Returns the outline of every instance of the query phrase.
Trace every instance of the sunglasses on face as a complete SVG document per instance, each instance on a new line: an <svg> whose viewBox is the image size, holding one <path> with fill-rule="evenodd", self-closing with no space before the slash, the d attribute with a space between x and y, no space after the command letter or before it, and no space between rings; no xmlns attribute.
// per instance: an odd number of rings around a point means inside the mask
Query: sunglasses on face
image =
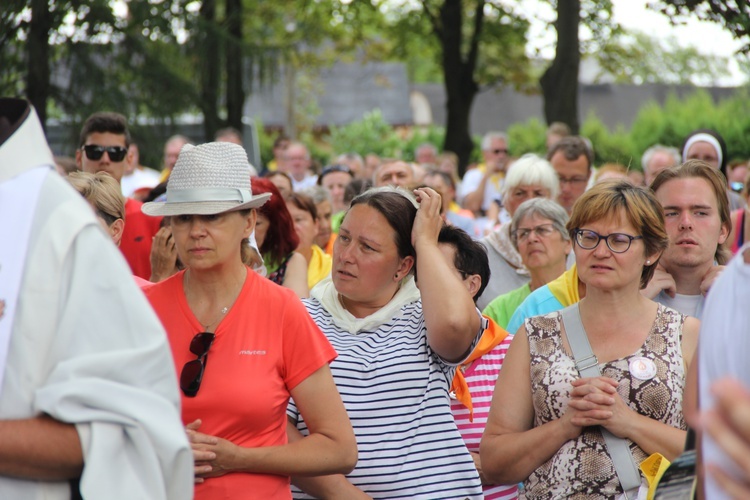
<svg viewBox="0 0 750 500"><path fill-rule="evenodd" d="M186 397L195 397L201 385L207 359L208 352L215 338L215 334L208 332L200 332L195 335L191 341L190 346L190 351L197 356L197 359L187 362L183 367L180 378L180 387Z"/></svg>
<svg viewBox="0 0 750 500"><path fill-rule="evenodd" d="M127 148L119 146L110 146L86 145L81 148L84 151L87 158L94 161L100 160L105 152L108 154L110 160L114 162L119 162L123 160L127 153Z"/></svg>

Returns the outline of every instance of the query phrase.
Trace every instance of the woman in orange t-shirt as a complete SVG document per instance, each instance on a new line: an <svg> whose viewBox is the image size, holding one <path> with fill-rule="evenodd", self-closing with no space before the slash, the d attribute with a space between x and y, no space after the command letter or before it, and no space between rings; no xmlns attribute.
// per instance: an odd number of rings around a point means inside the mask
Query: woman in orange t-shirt
<svg viewBox="0 0 750 500"><path fill-rule="evenodd" d="M243 148L229 143L209 143L194 147L185 145L172 172L167 189L166 202L144 204L143 211L150 215L168 215L179 258L187 269L155 285L145 292L167 331L183 393L182 412L195 457L196 499L290 498L289 476L350 472L356 463L357 452L353 431L327 365L337 355L293 293L262 278L242 263L257 217L255 209L267 201L271 194L252 196L249 165ZM314 430L309 437L287 444L286 407L291 394Z"/></svg>

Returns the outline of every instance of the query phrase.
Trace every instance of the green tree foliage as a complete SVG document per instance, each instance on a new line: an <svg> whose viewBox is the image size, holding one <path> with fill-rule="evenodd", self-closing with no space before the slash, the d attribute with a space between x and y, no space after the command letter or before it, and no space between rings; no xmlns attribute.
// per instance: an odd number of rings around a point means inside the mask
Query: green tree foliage
<svg viewBox="0 0 750 500"><path fill-rule="evenodd" d="M439 68L441 79L445 86L447 97L447 119L444 149L453 151L459 156L461 168L465 168L471 157L473 146L469 124L469 118L475 96L484 87L509 84L521 86L529 83L529 62L525 52L527 20L498 0L423 0L416 2L409 0L371 0L384 15L383 35L391 41L386 47L391 56L406 61L409 65L409 74L417 80L436 80L435 68Z"/></svg>
<svg viewBox="0 0 750 500"><path fill-rule="evenodd" d="M557 18L552 24L557 34L554 59L539 80L543 95L545 118L548 124L557 121L565 123L576 133L579 129L578 104L578 80L580 61L582 54L599 52L605 48L608 40L619 32L620 28L612 19L612 0L549 0L557 12ZM590 35L582 38L578 35L583 27Z"/></svg>
<svg viewBox="0 0 750 500"><path fill-rule="evenodd" d="M696 16L701 19L708 20L719 24L730 31L738 39L744 39L745 45L741 52L750 53L750 3L746 0L658 0L651 3L651 7L667 15L675 23L680 23L689 16Z"/></svg>
<svg viewBox="0 0 750 500"><path fill-rule="evenodd" d="M596 161L596 165L600 165L604 163L619 163L631 168L638 168L640 156L634 149L632 143L629 133L619 126L615 131L610 131L599 118L591 113L585 120L581 129L581 135L591 140L595 153Z"/></svg>
<svg viewBox="0 0 750 500"><path fill-rule="evenodd" d="M713 128L722 135L727 145L729 159L750 159L750 96L747 91L740 92L732 97L715 102L705 90L698 90L682 100L672 93L661 106L653 101L640 110L629 131L620 126L613 131L608 129L595 114L590 114L582 124L581 135L591 140L595 151L595 165L599 166L605 163L620 163L633 169L642 169L640 162L643 152L652 145L659 144L680 148L685 137L692 131L702 128ZM517 156L529 152L544 154L545 126L535 118L508 128L512 156Z"/></svg>
<svg viewBox="0 0 750 500"><path fill-rule="evenodd" d="M632 126L630 134L636 151L641 152L654 143L660 143L680 147L685 136L693 130L701 128L713 128L723 136L727 145L729 159L740 158L750 158L750 100L747 91L741 92L730 98L715 102L707 92L700 90L682 101L672 94L661 107L653 103L641 109Z"/></svg>
<svg viewBox="0 0 750 500"><path fill-rule="evenodd" d="M719 79L730 75L728 68L729 58L703 54L694 47L683 47L674 36L661 40L642 32L635 31L626 33L622 32L606 42L602 49L593 55L602 69L599 78L604 75L613 76L615 83L631 83L635 84L652 83L712 85Z"/></svg>
<svg viewBox="0 0 750 500"><path fill-rule="evenodd" d="M98 43L115 35L121 26L117 21L105 0L93 0L89 2L78 0L66 0L58 2L48 2L44 0L8 0L0 11L0 66L7 77L2 78L3 86L0 91L24 95L34 104L43 124L46 119L48 97L54 91L51 80L51 62L58 58L57 46L76 43L82 38Z"/></svg>
<svg viewBox="0 0 750 500"><path fill-rule="evenodd" d="M543 122L536 118L532 118L525 122L514 124L508 128L507 132L509 140L509 147L511 156L517 157L527 153L535 153L543 156L546 152L546 131L547 127Z"/></svg>
<svg viewBox="0 0 750 500"><path fill-rule="evenodd" d="M329 136L325 138L333 155L351 152L357 153L363 156L373 153L383 157L397 157L409 161L413 161L416 148L423 143L431 143L439 149L444 141L445 130L441 127L431 126L423 129L401 130L394 129L385 121L380 110L376 109L364 115L362 119L340 127L332 127Z"/></svg>
<svg viewBox="0 0 750 500"><path fill-rule="evenodd" d="M369 153L374 153L383 157L393 157L402 146L402 142L392 127L384 119L380 110L375 110L365 114L362 119L341 127L331 127L330 135L328 142L335 153L355 152L363 156Z"/></svg>

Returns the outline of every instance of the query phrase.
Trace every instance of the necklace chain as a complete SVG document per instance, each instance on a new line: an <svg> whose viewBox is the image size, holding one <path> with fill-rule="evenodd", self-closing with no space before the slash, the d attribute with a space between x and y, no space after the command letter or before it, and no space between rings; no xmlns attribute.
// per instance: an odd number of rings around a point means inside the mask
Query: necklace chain
<svg viewBox="0 0 750 500"><path fill-rule="evenodd" d="M200 323L204 327L205 331L209 331L211 327L216 326L227 313L232 304L230 306L226 306L222 307L218 316L216 316L214 320L207 324ZM185 295L188 296L188 292L190 289L189 282L190 284L190 273L188 269L185 274L185 281L186 279L185 287L186 291ZM233 301L236 300L236 294ZM237 288L237 284L235 284L235 288Z"/></svg>

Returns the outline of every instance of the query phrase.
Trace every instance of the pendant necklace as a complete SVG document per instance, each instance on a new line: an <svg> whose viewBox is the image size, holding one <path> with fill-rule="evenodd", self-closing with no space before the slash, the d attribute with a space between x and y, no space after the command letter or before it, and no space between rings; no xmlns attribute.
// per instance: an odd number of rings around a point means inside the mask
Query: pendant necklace
<svg viewBox="0 0 750 500"><path fill-rule="evenodd" d="M216 316L214 320L207 324L203 324L199 319L199 321L206 331L210 331L210 328L217 325L229 311L231 305L222 307L218 316ZM189 284L190 278L190 274L188 270L185 275L186 279L186 283L185 285L186 291L190 289ZM186 297L187 299L187 292Z"/></svg>

